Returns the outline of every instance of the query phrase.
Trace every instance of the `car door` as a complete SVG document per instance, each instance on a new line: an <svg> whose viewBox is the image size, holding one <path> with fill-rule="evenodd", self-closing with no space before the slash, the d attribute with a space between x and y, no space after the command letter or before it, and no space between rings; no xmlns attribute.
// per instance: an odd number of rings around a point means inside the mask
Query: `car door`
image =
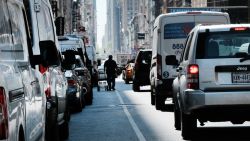
<svg viewBox="0 0 250 141"><path fill-rule="evenodd" d="M185 48L182 55L180 60L180 64L178 68L178 79L179 83L180 93L186 89L186 81L187 75L186 77L187 71L186 72L189 61L188 58L189 60L189 53L191 46L191 44L194 34L192 31L188 36L186 42ZM176 96L179 97L179 96L180 95Z"/></svg>
<svg viewBox="0 0 250 141"><path fill-rule="evenodd" d="M26 136L25 138L30 141L36 140L41 135L43 127L43 115L44 117L42 95L41 93L42 91L39 83L40 77L36 72L31 66L29 61L28 42L27 43L29 37L30 37L27 33L27 25L25 22L25 16L24 11L22 6L17 4L9 4L8 7L10 12L13 40L14 42L13 49L15 53L15 57L17 66L16 66L22 79L23 86L25 97L25 128Z"/></svg>
<svg viewBox="0 0 250 141"><path fill-rule="evenodd" d="M8 4L9 6L12 1L11 0L7 1L0 0L0 24L1 22L0 29L0 71L1 75L0 76L0 83L1 87L5 90L5 98L1 100L5 100L6 106L2 105L1 104L1 109L0 113L1 115L8 114L4 116L1 116L1 120L5 119L3 117L7 118L8 124L7 122L7 127L1 125L1 133L0 138L4 140L6 137L9 140L13 141L17 140L18 136L18 128L21 124L23 121L23 116L24 112L22 107L24 106L24 96L23 87L19 73L17 66L16 68L15 53L13 46L12 29L10 23L10 18ZM7 111L8 112L2 113L2 106L4 106ZM8 136L3 136L4 132L7 133Z"/></svg>

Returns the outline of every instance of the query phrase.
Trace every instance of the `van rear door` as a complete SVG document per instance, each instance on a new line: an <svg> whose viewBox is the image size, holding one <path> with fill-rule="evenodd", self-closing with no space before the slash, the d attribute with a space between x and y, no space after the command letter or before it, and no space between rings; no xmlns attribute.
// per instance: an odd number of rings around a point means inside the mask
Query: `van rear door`
<svg viewBox="0 0 250 141"><path fill-rule="evenodd" d="M194 20L194 16L192 15L182 14L184 15L173 15L169 16L169 15L162 18L161 23L161 34L160 49L158 49L158 54L161 54L162 60L162 78L165 79L172 79L176 77L176 72L172 65L166 65L165 58L169 55L175 55L178 61L180 57L183 49L186 38L188 34L192 29L195 25Z"/></svg>

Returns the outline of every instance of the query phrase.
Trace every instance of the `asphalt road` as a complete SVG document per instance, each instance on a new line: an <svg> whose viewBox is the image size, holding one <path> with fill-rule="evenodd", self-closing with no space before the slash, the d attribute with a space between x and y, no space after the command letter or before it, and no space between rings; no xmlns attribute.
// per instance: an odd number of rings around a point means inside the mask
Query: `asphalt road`
<svg viewBox="0 0 250 141"><path fill-rule="evenodd" d="M150 86L141 87L142 92L133 92L132 88L132 84L125 84L119 77L116 81L116 91L106 91L103 89L98 93L94 87L94 98L93 105L85 107L81 113L76 113L72 114L70 124L70 136L68 141L183 141L180 131L175 130L174 125L174 118L173 116L171 100L166 101L167 105L165 111L157 111L154 106L151 106L150 101ZM235 126L229 122L224 122L222 123L209 123L202 127L198 127L197 138L194 140L201 141L225 141L223 140L232 141L250 141L250 122Z"/></svg>

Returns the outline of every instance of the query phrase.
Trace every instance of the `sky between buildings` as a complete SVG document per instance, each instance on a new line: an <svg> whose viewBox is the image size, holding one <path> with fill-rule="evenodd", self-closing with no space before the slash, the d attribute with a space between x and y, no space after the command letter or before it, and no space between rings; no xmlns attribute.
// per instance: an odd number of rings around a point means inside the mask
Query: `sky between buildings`
<svg viewBox="0 0 250 141"><path fill-rule="evenodd" d="M105 30L106 18L107 18L106 13L107 15L106 9L107 11L106 4L106 0L98 0L96 1L97 9L96 7L97 17L97 47L98 45L101 49L102 45L102 38L104 35Z"/></svg>

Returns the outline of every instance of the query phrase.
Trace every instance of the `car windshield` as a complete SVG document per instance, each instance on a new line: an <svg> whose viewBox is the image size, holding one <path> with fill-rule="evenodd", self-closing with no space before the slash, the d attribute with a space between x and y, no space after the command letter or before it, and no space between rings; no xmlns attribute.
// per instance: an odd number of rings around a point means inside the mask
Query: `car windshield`
<svg viewBox="0 0 250 141"><path fill-rule="evenodd" d="M225 32L213 32L208 34L206 33L200 33L198 36L197 46L196 57L198 59L220 58L241 58L250 55L250 50L249 46L250 40L250 33L248 32L234 32L229 31Z"/></svg>

